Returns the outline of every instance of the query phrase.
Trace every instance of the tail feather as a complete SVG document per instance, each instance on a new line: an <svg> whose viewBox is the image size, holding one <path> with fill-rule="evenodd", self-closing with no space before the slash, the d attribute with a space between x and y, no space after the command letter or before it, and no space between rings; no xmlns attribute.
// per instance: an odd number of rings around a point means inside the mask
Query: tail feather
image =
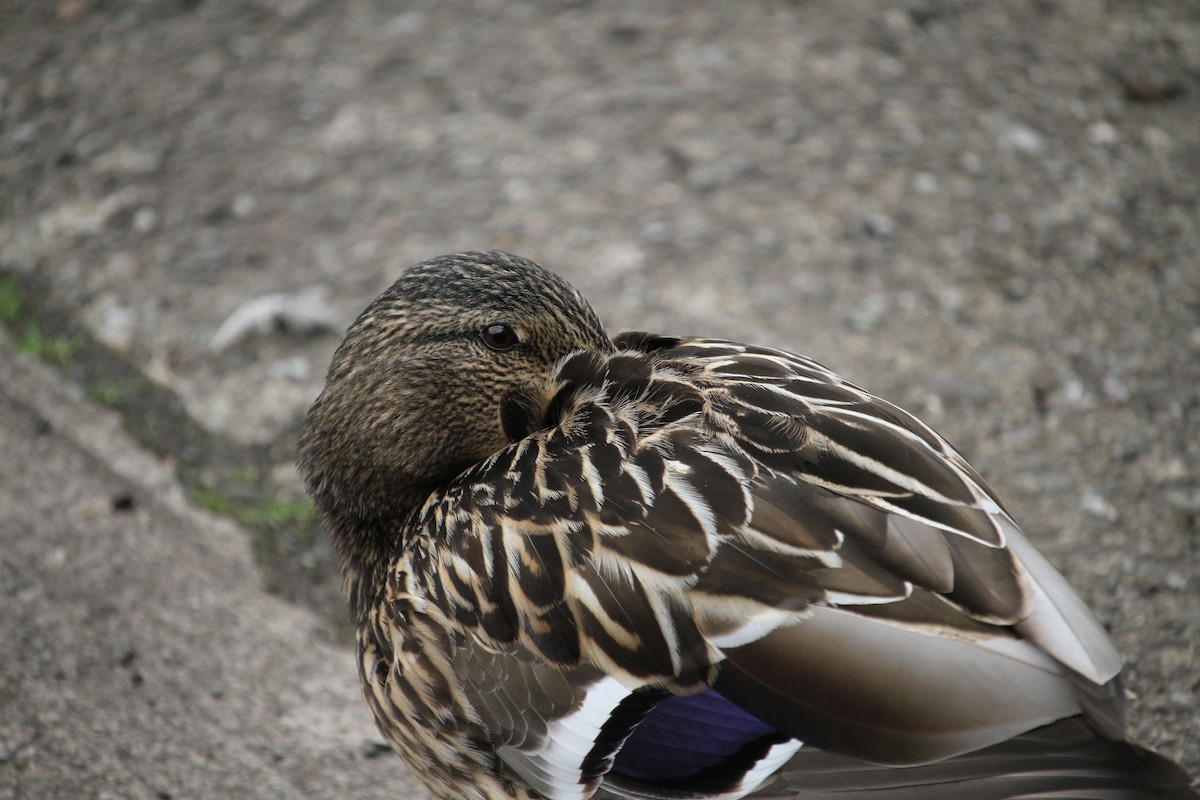
<svg viewBox="0 0 1200 800"><path fill-rule="evenodd" d="M754 797L790 800L1196 800L1200 797L1187 773L1176 763L1130 743L1105 740L1077 718L1052 724L985 749L933 764L901 768L870 765L846 757L815 750L801 750L782 771L779 778Z"/></svg>

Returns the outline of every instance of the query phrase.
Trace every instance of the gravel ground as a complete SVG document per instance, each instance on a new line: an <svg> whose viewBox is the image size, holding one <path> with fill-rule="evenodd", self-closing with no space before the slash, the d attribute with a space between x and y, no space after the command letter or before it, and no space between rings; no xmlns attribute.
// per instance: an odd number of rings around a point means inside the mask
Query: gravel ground
<svg viewBox="0 0 1200 800"><path fill-rule="evenodd" d="M0 580L4 610L0 620L0 798L7 800L183 800L187 798L256 798L260 800L410 800L427 797L414 776L380 749L380 739L362 705L350 656L322 641L314 613L263 592L243 531L189 506L169 467L129 442L112 412L88 404L81 391L48 368L18 354L0 330L0 508Z"/></svg>
<svg viewBox="0 0 1200 800"><path fill-rule="evenodd" d="M1190 2L1053 0L1020 3L906 2L418 2L10 0L0 12L0 266L66 326L169 395L214 442L194 479L236 468L252 449L261 475L254 488L290 502L298 490L290 459L299 418L317 391L340 329L406 265L441 252L499 247L537 259L577 283L610 326L729 336L803 351L925 418L961 447L1113 632L1128 658L1135 738L1200 769L1200 144L1200 6ZM258 552L272 588L322 605L333 595L327 541L304 539ZM105 398L103 375L75 361L65 373ZM169 429L141 439L152 451L173 452ZM143 405L119 403L136 431ZM291 587L296 573L320 592Z"/></svg>

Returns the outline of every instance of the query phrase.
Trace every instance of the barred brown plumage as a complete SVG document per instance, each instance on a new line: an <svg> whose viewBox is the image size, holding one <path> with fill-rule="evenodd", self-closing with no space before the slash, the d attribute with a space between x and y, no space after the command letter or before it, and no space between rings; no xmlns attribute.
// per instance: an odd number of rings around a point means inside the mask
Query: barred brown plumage
<svg viewBox="0 0 1200 800"><path fill-rule="evenodd" d="M1181 768L1125 741L1119 656L1100 624L1023 534L981 478L945 441L918 420L799 355L726 341L629 333L610 338L579 293L544 268L506 253L470 253L433 259L409 270L350 327L305 424L299 466L343 558L366 699L385 737L442 798L734 798L746 796L888 798L944 797L1015 798L1058 792L1074 797L1196 797Z"/></svg>

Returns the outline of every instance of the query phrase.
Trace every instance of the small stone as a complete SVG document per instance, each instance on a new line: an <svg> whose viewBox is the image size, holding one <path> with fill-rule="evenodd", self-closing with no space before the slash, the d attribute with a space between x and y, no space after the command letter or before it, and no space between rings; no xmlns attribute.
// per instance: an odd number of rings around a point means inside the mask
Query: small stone
<svg viewBox="0 0 1200 800"><path fill-rule="evenodd" d="M504 182L502 189L503 194L506 200L510 202L520 202L528 199L533 196L533 188L528 180L521 178L510 178Z"/></svg>
<svg viewBox="0 0 1200 800"><path fill-rule="evenodd" d="M670 228L668 224L661 220L651 220L646 222L642 225L641 232L642 237L647 241L653 244L664 244L669 242L672 237ZM1197 347L1200 347L1200 337L1198 337L1198 342Z"/></svg>
<svg viewBox="0 0 1200 800"><path fill-rule="evenodd" d="M1118 141L1119 137L1117 129L1112 125L1107 122L1101 121L1095 123L1088 128L1088 139L1093 145L1102 146L1106 146L1114 144Z"/></svg>
<svg viewBox="0 0 1200 800"><path fill-rule="evenodd" d="M1162 483L1182 480L1188 478L1188 469L1184 460L1178 456L1162 460L1154 460L1149 470L1150 476L1156 481Z"/></svg>
<svg viewBox="0 0 1200 800"><path fill-rule="evenodd" d="M1155 103L1167 101L1180 96L1184 91L1184 84L1182 79L1170 69L1149 64L1141 63L1121 71L1120 80L1126 99L1142 103Z"/></svg>
<svg viewBox="0 0 1200 800"><path fill-rule="evenodd" d="M127 146L120 146L97 156L93 162L93 166L99 171L111 174L122 175L144 175L151 174L158 170L162 161L161 154L150 150L141 150Z"/></svg>
<svg viewBox="0 0 1200 800"><path fill-rule="evenodd" d="M325 162L310 154L293 152L287 155L280 161L270 166L266 171L264 177L272 187L283 189L299 189L315 181L322 175Z"/></svg>
<svg viewBox="0 0 1200 800"><path fill-rule="evenodd" d="M1116 507L1097 491L1093 489L1086 489L1080 500L1080 510L1086 513L1109 522L1115 522L1119 517L1119 513Z"/></svg>
<svg viewBox="0 0 1200 800"><path fill-rule="evenodd" d="M1058 395L1059 401L1066 407L1076 409L1085 410L1094 408L1096 404L1094 395L1089 391L1082 381L1075 377L1070 377L1062 382Z"/></svg>
<svg viewBox="0 0 1200 800"><path fill-rule="evenodd" d="M158 219L157 213L152 207L145 206L137 210L134 214L131 223L133 230L138 233L143 234L151 232L157 227Z"/></svg>
<svg viewBox="0 0 1200 800"><path fill-rule="evenodd" d="M632 242L624 241L615 241L602 247L595 255L592 261L595 270L612 278L616 278L641 271L645 267L646 255L642 249Z"/></svg>
<svg viewBox="0 0 1200 800"><path fill-rule="evenodd" d="M1109 374L1104 378L1102 386L1103 392L1106 398L1117 403L1122 404L1128 402L1132 394L1131 390L1126 382L1119 376L1115 374Z"/></svg>
<svg viewBox="0 0 1200 800"><path fill-rule="evenodd" d="M1030 155L1040 154L1045 148L1044 137L1036 131L1027 126L1019 124L1013 124L1004 129L1000 136L1000 142L1003 147L1022 153Z"/></svg>
<svg viewBox="0 0 1200 800"><path fill-rule="evenodd" d="M1143 140L1147 146L1153 150L1160 152L1166 152L1173 148L1173 138L1166 132L1160 128L1153 126L1146 126L1143 131Z"/></svg>
<svg viewBox="0 0 1200 800"><path fill-rule="evenodd" d="M315 297L283 293L273 293L256 298L239 307L225 319L213 336L210 342L211 349L219 352L253 335L260 335L280 330L303 334L338 329L341 323L340 317L328 303Z"/></svg>
<svg viewBox="0 0 1200 800"><path fill-rule="evenodd" d="M1167 499L1170 504L1175 507L1186 512L1193 512L1200 511L1200 488L1184 488L1173 490L1167 493Z"/></svg>
<svg viewBox="0 0 1200 800"><path fill-rule="evenodd" d="M239 193L233 200L230 205L230 210L232 214L236 219L243 220L249 217L256 209L258 204L256 199L253 195L246 193Z"/></svg>
<svg viewBox="0 0 1200 800"><path fill-rule="evenodd" d="M91 323L96 338L111 348L119 352L127 352L133 343L136 327L136 320L133 311L124 304L117 293L107 293L100 296L85 312L85 317Z"/></svg>
<svg viewBox="0 0 1200 800"><path fill-rule="evenodd" d="M322 146L327 152L342 153L354 150L368 143L372 138L372 129L365 109L358 105L348 105L338 110L332 121L326 125L319 136Z"/></svg>
<svg viewBox="0 0 1200 800"><path fill-rule="evenodd" d="M38 229L44 239L51 240L56 238L85 236L97 234L107 225L110 220L134 206L139 204L142 198L141 193L130 187L116 192L98 201L82 201L62 204L48 211L38 218Z"/></svg>
<svg viewBox="0 0 1200 800"><path fill-rule="evenodd" d="M57 9L56 16L59 21L66 23L73 22L83 16L88 11L88 5L82 0L64 0L59 5Z"/></svg>
<svg viewBox="0 0 1200 800"><path fill-rule="evenodd" d="M847 321L851 329L858 333L870 333L877 329L890 308L890 303L886 295L879 293L872 293L863 296L848 316Z"/></svg>
<svg viewBox="0 0 1200 800"><path fill-rule="evenodd" d="M915 174L912 180L912 188L919 194L928 195L932 195L937 193L939 189L939 183L937 177L931 173L922 171Z"/></svg>
<svg viewBox="0 0 1200 800"><path fill-rule="evenodd" d="M301 355L274 360L267 367L267 374L271 379L301 382L308 380L311 376L312 369L309 360Z"/></svg>
<svg viewBox="0 0 1200 800"><path fill-rule="evenodd" d="M893 218L885 214L876 212L863 216L860 221L861 230L871 238L889 238L896 232L897 224Z"/></svg>
<svg viewBox="0 0 1200 800"><path fill-rule="evenodd" d="M398 36L418 32L426 26L426 14L420 11L408 11L394 17L384 25L384 30L387 36Z"/></svg>

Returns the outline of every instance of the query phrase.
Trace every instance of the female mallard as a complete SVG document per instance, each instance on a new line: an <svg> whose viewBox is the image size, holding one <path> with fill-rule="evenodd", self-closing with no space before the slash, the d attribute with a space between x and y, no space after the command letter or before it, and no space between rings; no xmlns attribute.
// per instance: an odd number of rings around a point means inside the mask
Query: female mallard
<svg viewBox="0 0 1200 800"><path fill-rule="evenodd" d="M921 422L800 355L725 341L627 333L610 338L578 291L537 264L502 253L469 253L432 259L406 271L349 329L306 421L298 463L341 554L358 638L358 663L366 698L385 737L442 799L731 798L754 796L822 798L1196 797L1182 769L1126 742L1119 656L1104 630L960 455Z"/></svg>

